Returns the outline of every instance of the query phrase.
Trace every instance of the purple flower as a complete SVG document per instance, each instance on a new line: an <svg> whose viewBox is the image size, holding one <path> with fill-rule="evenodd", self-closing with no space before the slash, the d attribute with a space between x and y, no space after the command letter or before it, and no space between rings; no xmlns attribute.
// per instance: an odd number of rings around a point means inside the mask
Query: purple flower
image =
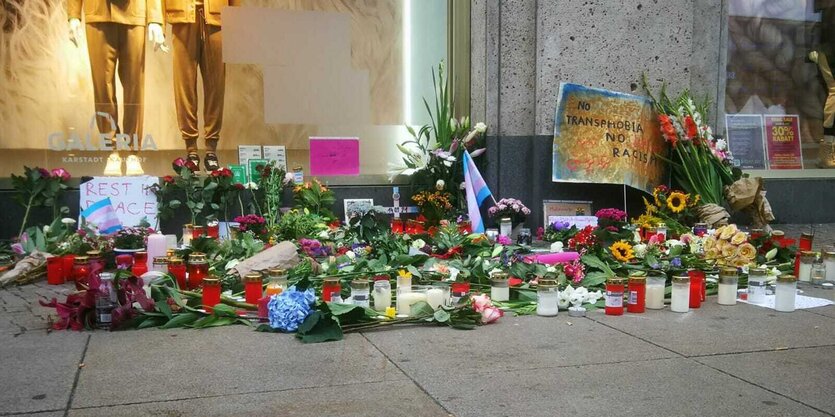
<svg viewBox="0 0 835 417"><path fill-rule="evenodd" d="M676 257L671 260L671 266L678 268L682 266L682 263L680 258L678 257Z"/></svg>
<svg viewBox="0 0 835 417"><path fill-rule="evenodd" d="M499 235L496 240L496 243L507 246L512 244L512 240L508 237L504 235Z"/></svg>
<svg viewBox="0 0 835 417"><path fill-rule="evenodd" d="M657 269L656 270L661 268L661 265L659 263L655 263L651 265L652 270L653 269Z"/></svg>
<svg viewBox="0 0 835 417"><path fill-rule="evenodd" d="M551 225L554 230L558 232L568 229L570 226L568 222L555 221L552 225Z"/></svg>
<svg viewBox="0 0 835 417"><path fill-rule="evenodd" d="M17 255L24 255L25 253L25 249L24 249L22 244L20 243L15 243L11 245L11 247L12 251Z"/></svg>

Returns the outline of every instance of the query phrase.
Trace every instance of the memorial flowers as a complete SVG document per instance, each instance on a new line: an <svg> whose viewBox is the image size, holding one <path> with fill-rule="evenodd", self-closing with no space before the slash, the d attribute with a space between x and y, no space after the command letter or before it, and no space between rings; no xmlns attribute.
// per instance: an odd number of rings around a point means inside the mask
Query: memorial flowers
<svg viewBox="0 0 835 417"><path fill-rule="evenodd" d="M32 168L24 166L24 175L11 175L13 185L15 192L11 198L22 206L25 210L18 234L18 238L23 235L32 208L45 207L52 209L54 218L58 218L59 214L69 210L60 207L59 202L60 196L67 187L67 181L72 177L64 168L56 168L51 171L44 168L36 167Z"/></svg>
<svg viewBox="0 0 835 417"><path fill-rule="evenodd" d="M433 191L420 191L412 196L412 200L420 209L420 213L426 218L427 222L430 226L438 225L443 219L450 215L453 208L451 200L451 194L445 191L439 190Z"/></svg>
<svg viewBox="0 0 835 417"><path fill-rule="evenodd" d="M621 240L612 244L609 248L613 257L617 260L621 262L629 262L635 258L632 245L625 241Z"/></svg>
<svg viewBox="0 0 835 417"><path fill-rule="evenodd" d="M312 311L312 307L316 300L312 287L302 291L297 290L295 286L292 286L277 296L272 296L268 304L268 317L270 327L286 332L292 332L297 331L299 327L305 320Z"/></svg>
<svg viewBox="0 0 835 417"><path fill-rule="evenodd" d="M709 236L704 240L703 245L705 259L714 261L719 265L725 265L741 267L752 264L757 259L757 249L748 241L748 237L746 233L740 230L732 224L718 228Z"/></svg>
<svg viewBox="0 0 835 417"><path fill-rule="evenodd" d="M515 223L522 223L531 212L520 200L512 198L504 198L500 200L493 206L488 209L488 215L491 217L498 218L509 217Z"/></svg>
<svg viewBox="0 0 835 417"><path fill-rule="evenodd" d="M316 179L314 179L301 185L296 185L293 190L295 205L297 209L329 219L333 219L334 215L331 209L336 201L333 191Z"/></svg>

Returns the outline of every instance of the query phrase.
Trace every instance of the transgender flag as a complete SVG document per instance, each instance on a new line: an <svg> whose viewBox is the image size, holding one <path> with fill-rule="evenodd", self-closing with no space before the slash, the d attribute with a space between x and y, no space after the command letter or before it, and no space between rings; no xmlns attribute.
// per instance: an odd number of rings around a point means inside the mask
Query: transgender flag
<svg viewBox="0 0 835 417"><path fill-rule="evenodd" d="M122 225L115 211L112 206L110 198L106 198L94 203L79 214L89 223L95 226L101 234L112 234L122 229Z"/></svg>
<svg viewBox="0 0 835 417"><path fill-rule="evenodd" d="M463 166L465 182L465 187L469 218L474 233L484 233L485 229L480 210L480 206L488 196L492 198L492 194L477 168L468 151L465 150L463 156Z"/></svg>

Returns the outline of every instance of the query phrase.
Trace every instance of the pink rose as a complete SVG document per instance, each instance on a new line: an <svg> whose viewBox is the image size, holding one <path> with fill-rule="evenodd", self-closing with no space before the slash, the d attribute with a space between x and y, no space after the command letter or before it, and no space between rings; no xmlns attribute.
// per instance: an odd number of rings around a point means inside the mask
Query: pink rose
<svg viewBox="0 0 835 417"><path fill-rule="evenodd" d="M487 307L481 312L482 316L482 324L488 324L492 323L496 321L504 315L504 312L500 309L496 307Z"/></svg>
<svg viewBox="0 0 835 417"><path fill-rule="evenodd" d="M473 307L475 312L482 313L485 309L490 308L493 306L489 296L485 294L482 294L477 296L472 294L471 299Z"/></svg>
<svg viewBox="0 0 835 417"><path fill-rule="evenodd" d="M62 181L66 181L70 179L71 177L70 173L63 168L57 168L52 170L51 174L55 177L59 177Z"/></svg>

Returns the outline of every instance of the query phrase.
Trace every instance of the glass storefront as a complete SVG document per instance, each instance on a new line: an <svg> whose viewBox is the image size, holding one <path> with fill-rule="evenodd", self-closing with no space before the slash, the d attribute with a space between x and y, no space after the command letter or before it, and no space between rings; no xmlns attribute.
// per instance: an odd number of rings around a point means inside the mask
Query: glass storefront
<svg viewBox="0 0 835 417"><path fill-rule="evenodd" d="M112 22L120 12L147 23L156 19L150 10L137 17L135 12L114 9L116 2L101 0L48 0L36 2L15 0L4 2L0 86L0 178L20 171L23 165L67 168L74 176L101 175L115 138L117 148L143 146L138 154L147 175L170 175L172 159L186 155L184 137L198 135L201 159L206 147L205 136L219 136L218 153L221 165L238 164L239 145L285 146L287 168L308 167L310 137L359 137L360 172L364 179L384 178L389 164L400 159L396 144L408 137L404 124L420 125L428 121L422 98L432 99L432 69L448 57L448 0L310 1L270 0L205 0L195 11L195 1L162 1L166 52L127 28L147 28ZM186 29L179 21L203 15L204 23ZM67 13L80 15L73 42ZM217 54L225 64L225 80L218 76ZM110 96L116 97L117 108L108 103ZM141 105L132 97L145 97Z"/></svg>

